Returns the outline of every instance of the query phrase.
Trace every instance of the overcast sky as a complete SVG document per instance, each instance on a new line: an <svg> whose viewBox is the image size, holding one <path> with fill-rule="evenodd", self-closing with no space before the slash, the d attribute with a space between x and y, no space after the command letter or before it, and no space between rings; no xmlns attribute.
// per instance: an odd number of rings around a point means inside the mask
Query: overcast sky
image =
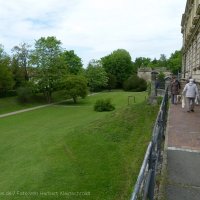
<svg viewBox="0 0 200 200"><path fill-rule="evenodd" d="M91 59L98 59L109 54L113 51L120 48L126 49L131 55L133 61L138 57L147 57L159 59L160 54L164 54L168 57L173 52L180 49L182 45L181 24L181 17L185 8L186 0L39 0L0 0L0 42L9 55L12 47L21 43L25 42L33 45L35 40L41 37L54 36L62 42L62 47L68 50L74 50L77 55L82 58L85 67Z"/></svg>

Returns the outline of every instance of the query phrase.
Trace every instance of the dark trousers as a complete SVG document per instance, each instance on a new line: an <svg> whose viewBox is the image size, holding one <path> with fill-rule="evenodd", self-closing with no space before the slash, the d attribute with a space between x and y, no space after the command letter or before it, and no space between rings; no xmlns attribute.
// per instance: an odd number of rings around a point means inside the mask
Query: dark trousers
<svg viewBox="0 0 200 200"><path fill-rule="evenodd" d="M177 103L177 95L173 94L171 94L171 103L173 104Z"/></svg>
<svg viewBox="0 0 200 200"><path fill-rule="evenodd" d="M195 98L190 97L186 97L186 105L187 111L195 110L194 109L195 101Z"/></svg>

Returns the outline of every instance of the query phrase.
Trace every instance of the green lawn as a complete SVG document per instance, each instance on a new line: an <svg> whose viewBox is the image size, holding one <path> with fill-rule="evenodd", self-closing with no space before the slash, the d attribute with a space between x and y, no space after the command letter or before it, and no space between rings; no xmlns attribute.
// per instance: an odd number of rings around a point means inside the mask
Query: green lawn
<svg viewBox="0 0 200 200"><path fill-rule="evenodd" d="M12 97L0 98L0 114L2 114L7 113L24 109L33 107L42 105L47 103L43 95L41 94L37 94L39 95L34 96L30 102L26 103L19 103L18 98L16 97ZM63 95L62 91L58 91L60 92L54 92L52 98L52 102L57 102L63 100Z"/></svg>
<svg viewBox="0 0 200 200"><path fill-rule="evenodd" d="M101 93L82 100L75 106L69 102L64 104L56 105L0 119L0 199L6 200L25 199L67 199L74 200L78 199L101 200L124 200L129 199L143 159L146 148L151 137L152 128L159 108L146 105L144 101L146 93L110 92L108 93ZM96 99L110 97L116 106L116 111L110 112L98 113L93 110L93 105ZM131 106L127 106L127 97L134 94L136 98L136 103L132 103Z"/></svg>
<svg viewBox="0 0 200 200"><path fill-rule="evenodd" d="M18 102L16 97L8 97L6 98L0 98L0 114L2 114L15 111L23 109L28 108L39 105L42 105L39 103L33 103L25 104L21 104Z"/></svg>

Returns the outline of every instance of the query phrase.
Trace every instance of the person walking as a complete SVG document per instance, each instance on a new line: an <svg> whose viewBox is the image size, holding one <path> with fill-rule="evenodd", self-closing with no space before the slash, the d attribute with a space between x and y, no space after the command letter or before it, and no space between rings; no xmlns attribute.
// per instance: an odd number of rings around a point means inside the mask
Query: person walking
<svg viewBox="0 0 200 200"><path fill-rule="evenodd" d="M185 95L186 99L186 104L187 112L194 112L195 99L196 97L199 98L199 94L198 89L195 83L194 84L194 79L189 79L189 83L186 84L183 90L182 94Z"/></svg>
<svg viewBox="0 0 200 200"><path fill-rule="evenodd" d="M175 76L174 76L171 83L171 102L172 104L176 104L177 102L177 95L179 94L180 90L180 84L178 80L177 80Z"/></svg>

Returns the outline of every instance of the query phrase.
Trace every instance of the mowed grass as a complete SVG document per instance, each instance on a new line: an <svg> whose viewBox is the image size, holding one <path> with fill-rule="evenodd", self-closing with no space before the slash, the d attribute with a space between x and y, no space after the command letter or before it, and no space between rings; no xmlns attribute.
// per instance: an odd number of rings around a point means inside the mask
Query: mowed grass
<svg viewBox="0 0 200 200"><path fill-rule="evenodd" d="M0 199L6 200L25 199L67 199L74 200L78 199L105 200L124 200L129 199L140 168L149 141L150 141L152 129L158 110L158 106L149 106L144 101L146 93L109 92L111 93L102 93L88 97L75 106L69 102L64 104L57 105L0 119ZM100 113L93 111L93 105L96 99L109 97L116 106L116 111ZM127 100L130 95L136 96L136 102L127 107Z"/></svg>
<svg viewBox="0 0 200 200"><path fill-rule="evenodd" d="M41 105L41 103L37 102L25 104L20 104L17 99L17 97L8 97L4 98L0 98L0 114L2 114L15 111L28 108L35 106Z"/></svg>
<svg viewBox="0 0 200 200"><path fill-rule="evenodd" d="M38 106L45 104L47 104L47 102L43 95L42 94L38 94L33 97L32 98L29 102L24 103L20 103L17 96L13 97L0 98L0 114L3 114L20 110L33 107ZM52 98L52 102L57 102L63 100L63 92L61 91L57 91L59 92L54 92Z"/></svg>

